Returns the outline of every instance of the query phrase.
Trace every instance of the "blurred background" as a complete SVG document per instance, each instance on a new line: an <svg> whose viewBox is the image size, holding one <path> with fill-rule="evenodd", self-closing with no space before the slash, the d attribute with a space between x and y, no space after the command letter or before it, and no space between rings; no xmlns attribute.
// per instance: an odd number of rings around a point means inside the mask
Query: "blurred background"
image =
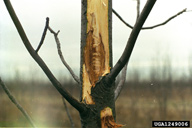
<svg viewBox="0 0 192 128"><path fill-rule="evenodd" d="M151 120L192 120L191 111L192 113L192 61L192 12L190 11L182 14L163 26L153 29L141 31L129 62L127 74L127 80L122 92L116 103L117 119L117 123L126 124L126 127L132 127L136 128L151 127ZM60 95L52 86L43 72L27 52L12 22L3 2L4 1L0 1L0 75L13 94L19 102L26 110L30 115L38 127L71 127L70 123ZM65 0L51 0L47 1L43 0L39 1L37 0L29 1L21 0L19 1L11 1L20 20L34 48L38 46L45 24L46 17L50 17L50 25L55 31L60 30L59 37L62 47L62 51L66 60L77 75L79 75L80 59L80 38L81 2L74 0L69 1ZM54 74L67 89L78 99L80 94L79 89L67 70L62 64L57 54L57 50L53 35L48 32L44 43L39 52L40 55ZM185 8L192 10L192 0L161 0L156 3L144 26L151 26L162 22ZM0 127L26 126L30 126L24 117L10 101L2 89L0 87ZM131 29L127 27L113 14L113 64L117 62L123 51L129 36ZM133 26L136 19L136 0L122 0L120 1L113 1L113 7L123 18L123 19ZM80 127L80 119L77 111L67 104L76 126ZM141 3L141 10L146 1L144 0ZM118 84L121 75L119 75L117 81Z"/></svg>

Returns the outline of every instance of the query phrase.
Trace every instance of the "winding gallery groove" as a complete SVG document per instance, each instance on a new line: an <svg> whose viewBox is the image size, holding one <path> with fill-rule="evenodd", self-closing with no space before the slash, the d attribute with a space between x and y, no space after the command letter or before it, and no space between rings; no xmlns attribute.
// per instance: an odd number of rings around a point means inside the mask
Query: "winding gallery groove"
<svg viewBox="0 0 192 128"><path fill-rule="evenodd" d="M87 10L87 31L86 44L84 48L83 55L84 59L83 68L83 82L82 99L85 103L90 104L94 104L94 102L90 94L91 94L91 88L94 87L96 83L99 79L99 77L103 76L106 74L110 72L109 59L109 42L108 21L108 0L97 0L95 1L87 0L88 5Z"/></svg>

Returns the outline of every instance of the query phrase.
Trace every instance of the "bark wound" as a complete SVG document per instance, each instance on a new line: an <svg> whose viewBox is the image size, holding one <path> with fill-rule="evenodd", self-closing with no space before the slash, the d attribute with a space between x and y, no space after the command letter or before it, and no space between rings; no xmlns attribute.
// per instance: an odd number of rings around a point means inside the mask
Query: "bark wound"
<svg viewBox="0 0 192 128"><path fill-rule="evenodd" d="M83 55L84 59L83 68L83 87L82 100L88 104L94 104L94 102L91 96L91 89L93 86L94 88L96 83L99 79L99 77L103 76L108 73L110 72L109 59L109 42L108 21L108 0L87 0L87 31L86 44L84 48Z"/></svg>
<svg viewBox="0 0 192 128"><path fill-rule="evenodd" d="M103 73L105 68L104 66L105 60L105 54L104 47L101 36L99 33L99 37L94 37L93 32L95 30L90 30L87 35L87 39L86 41L87 43L84 52L85 67L89 77L89 82L90 80L91 85L95 86L95 84L98 80L99 76L102 76Z"/></svg>
<svg viewBox="0 0 192 128"><path fill-rule="evenodd" d="M101 111L101 128L118 128L124 126L120 124L116 124L114 119L113 116L111 108L107 107Z"/></svg>

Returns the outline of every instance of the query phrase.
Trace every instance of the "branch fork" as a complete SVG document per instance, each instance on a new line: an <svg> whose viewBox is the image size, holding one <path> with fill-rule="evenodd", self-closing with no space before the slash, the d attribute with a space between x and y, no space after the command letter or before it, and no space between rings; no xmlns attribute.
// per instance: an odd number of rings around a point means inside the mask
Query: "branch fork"
<svg viewBox="0 0 192 128"><path fill-rule="evenodd" d="M39 49L38 47L35 51L27 37L23 28L19 20L16 15L14 10L10 2L10 0L4 0L4 2L11 17L23 42L23 43L28 51L32 57L38 64L47 76L53 85L62 96L75 108L80 112L83 112L87 110L86 105L76 100L68 91L63 88L62 87L61 83L56 79L50 70L42 59L37 53L41 46L44 39L44 35L46 34L47 28L48 30L47 23L48 25L48 20L47 18L46 26L44 32L45 34L43 34L42 39L40 42Z"/></svg>
<svg viewBox="0 0 192 128"><path fill-rule="evenodd" d="M33 58L38 64L47 76L53 85L62 96L75 108L82 114L83 113L87 113L87 112L90 108L85 104L75 99L68 91L63 88L62 87L61 83L56 79L50 70L42 59L38 54L38 52L42 46L48 29L53 35L54 35L57 46L58 52L59 55L61 60L78 84L79 83L81 82L78 77L77 77L69 66L64 59L63 55L62 55L60 43L58 36L58 35L60 31L56 32L55 32L50 28L49 23L49 18L46 18L46 24L39 44L36 50L33 48L25 33L21 24L10 2L10 0L4 0L4 2L11 17L23 42L23 43L30 54ZM132 28L132 31L127 42L126 48L125 48L123 53L118 61L112 69L110 73L105 75L103 79L101 79L102 83L105 85L99 87L106 87L105 89L110 89L114 88L114 86L113 82L119 73L122 69L124 67L125 75L126 73L126 64L129 60L138 36L142 28L143 29L151 29L165 24L177 16L181 14L187 10L185 9L170 18L164 22L160 24L149 27L142 27L148 16L154 5L156 1L157 0L148 0L143 10L140 15L139 5L140 7L140 0L137 0L137 21L134 27L125 22L114 9L113 12L123 23L125 23L128 27ZM116 100L121 90L123 84L125 80L125 77L122 82L120 82L115 91L115 98ZM0 80L0 84L3 85L1 79ZM98 87L97 87L93 89L95 89L100 88ZM95 99L97 98L95 95Z"/></svg>

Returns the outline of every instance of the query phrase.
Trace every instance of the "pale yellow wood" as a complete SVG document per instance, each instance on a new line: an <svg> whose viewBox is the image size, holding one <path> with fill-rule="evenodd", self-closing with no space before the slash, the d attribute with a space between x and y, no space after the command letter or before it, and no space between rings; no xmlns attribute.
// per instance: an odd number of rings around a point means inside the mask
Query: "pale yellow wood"
<svg viewBox="0 0 192 128"><path fill-rule="evenodd" d="M103 109L103 111L102 109L100 113L101 123L101 128L118 128L124 126L120 124L116 124L112 113L112 109L108 107L107 107Z"/></svg>
<svg viewBox="0 0 192 128"><path fill-rule="evenodd" d="M87 34L86 45L84 49L84 53L83 74L83 85L82 96L82 100L88 104L94 104L94 100L93 102L91 95L91 87L94 87L96 83L99 79L99 77L103 76L108 73L110 72L109 55L109 45L108 18L108 0L87 0Z"/></svg>

